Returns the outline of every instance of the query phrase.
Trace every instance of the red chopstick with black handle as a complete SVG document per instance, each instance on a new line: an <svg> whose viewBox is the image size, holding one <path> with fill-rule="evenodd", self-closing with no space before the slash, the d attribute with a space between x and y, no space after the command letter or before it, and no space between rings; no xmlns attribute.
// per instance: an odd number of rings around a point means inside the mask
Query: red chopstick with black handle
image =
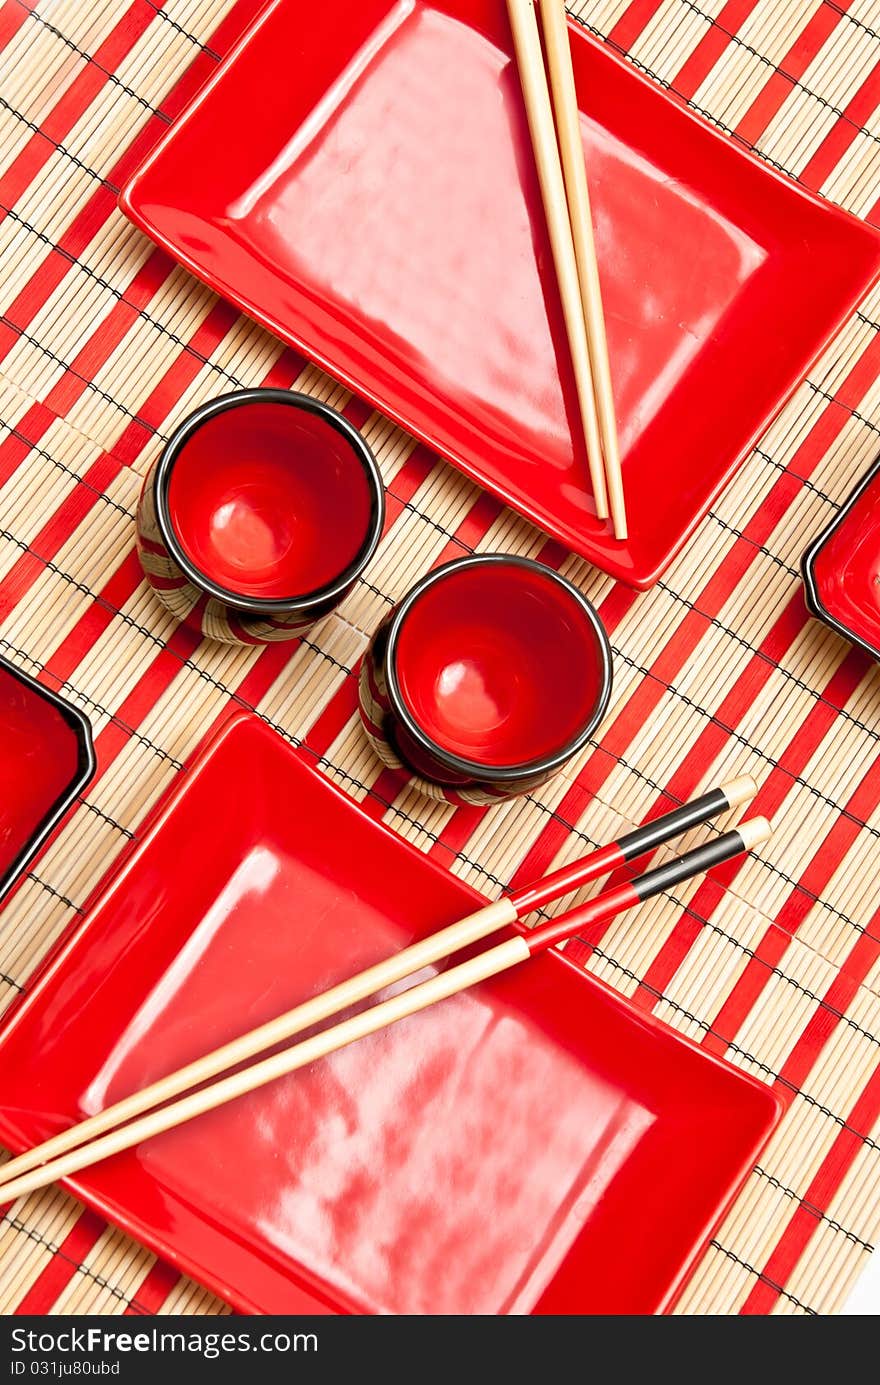
<svg viewBox="0 0 880 1385"><path fill-rule="evenodd" d="M646 823L596 851L510 893L507 897L514 906L518 918L567 894L671 840L693 827L708 821L722 813L752 800L757 792L757 786L751 776L741 776Z"/></svg>

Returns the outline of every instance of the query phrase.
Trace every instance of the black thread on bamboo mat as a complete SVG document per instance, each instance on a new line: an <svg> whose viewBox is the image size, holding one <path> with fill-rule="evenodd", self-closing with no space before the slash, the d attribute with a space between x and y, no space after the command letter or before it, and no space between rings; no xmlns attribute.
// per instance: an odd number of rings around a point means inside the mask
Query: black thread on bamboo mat
<svg viewBox="0 0 880 1385"><path fill-rule="evenodd" d="M222 59L220 54L197 37L184 28L155 3L154 0L143 0L146 5L152 10L156 16L170 25L176 32L196 46L209 57L219 63Z"/></svg>
<svg viewBox="0 0 880 1385"><path fill-rule="evenodd" d="M410 500L403 500L397 496L388 488L389 492L401 507L401 510L416 516L438 532L448 541L455 543L465 552L472 554L475 552L474 548L450 532L438 521L421 510Z"/></svg>
<svg viewBox="0 0 880 1385"><path fill-rule="evenodd" d="M44 140L82 171L111 191L117 197L121 189L81 160L60 142L47 135L43 129L27 117L4 98L0 96L0 107L29 129L33 133Z"/></svg>
<svg viewBox="0 0 880 1385"><path fill-rule="evenodd" d="M98 62L94 56L81 48L57 27L31 7L27 0L16 0L17 4L25 11L28 16L58 39L87 63L102 73L110 83L132 98L151 114L170 125L173 118L153 106L142 96L124 83L115 73Z"/></svg>
<svg viewBox="0 0 880 1385"><path fill-rule="evenodd" d="M797 675L780 664L762 650L752 645L747 639L688 599L677 592L660 578L656 585L673 599L704 619L710 625L728 636L748 652L763 662L767 663L785 679L814 700L848 721L873 741L880 741L880 733L867 726L857 717L843 708L839 707L822 693L806 683Z"/></svg>
<svg viewBox="0 0 880 1385"><path fill-rule="evenodd" d="M133 832L118 822L110 815L91 802L80 795L76 800L79 805L90 813L96 816L130 841L134 840Z"/></svg>
<svg viewBox="0 0 880 1385"><path fill-rule="evenodd" d="M875 332L880 332L880 324L874 321L861 310L857 310L855 316Z"/></svg>
<svg viewBox="0 0 880 1385"><path fill-rule="evenodd" d="M90 378L85 376L46 345L10 319L4 314L0 314L0 322L43 354L55 364L80 381L90 390L98 395L114 408L146 430L155 438L163 442L168 440L153 425L138 415L132 412Z"/></svg>
<svg viewBox="0 0 880 1385"><path fill-rule="evenodd" d="M243 699L239 698L208 672L169 648L166 642L57 566L54 562L38 554L28 544L0 527L0 537L33 556L49 570L173 657L203 680L247 710L257 711ZM625 655L614 646L615 653L622 661L661 686L724 731L728 738L737 740L761 759L784 774L859 828L880 839L880 831L831 800L812 785L760 751L739 733L721 723L719 719L677 689L669 685ZM775 865L756 856L759 861L793 890L800 893L858 932L873 937L866 928L850 919L825 899L816 895ZM529 795L526 799L541 812L586 842L590 840L555 810ZM354 671L307 639L300 640L320 658L334 665L349 677ZM646 782L659 793L666 791L620 756L611 756L614 760ZM352 778L351 782L395 812L399 811L375 794L371 788ZM450 850L450 855L482 871L478 864ZM427 832L418 821L399 814L421 831ZM610 755L597 741L591 740L591 747ZM485 877L500 885L500 881L483 870ZM439 845L444 845L429 833L429 838ZM273 721L268 723L286 735Z"/></svg>
<svg viewBox="0 0 880 1385"><path fill-rule="evenodd" d="M755 540L734 525L729 523L720 517L715 510L709 510L709 518L726 532L731 534L765 556L775 565L788 576L795 579L800 579L799 571L784 561L779 555L775 554L764 545Z"/></svg>
<svg viewBox="0 0 880 1385"><path fill-rule="evenodd" d="M808 378L804 382L809 388L828 402L843 409L859 422L876 434L880 434L880 425L867 418L855 408L846 404L832 393L824 389Z"/></svg>
<svg viewBox="0 0 880 1385"><path fill-rule="evenodd" d="M29 1226L20 1219L8 1213L2 1216L2 1220L15 1230L40 1245L53 1256L62 1260L73 1267L75 1271L90 1279L117 1299L127 1304L137 1303L136 1299L129 1300L123 1292L84 1263L76 1260L63 1251L60 1245L50 1240L35 1228ZM149 1311L142 1305L138 1304L139 1309L143 1309L144 1314ZM65 1194L72 1202L77 1201Z"/></svg>
<svg viewBox="0 0 880 1385"><path fill-rule="evenodd" d="M601 30L587 22L581 15L572 13L571 17L582 27L600 39L611 49L666 90L671 92L685 105L700 115L742 147L750 151L757 157L802 186L807 186L799 176L790 169L753 144L711 112L680 92L671 81L663 78L654 70L634 57L628 50L610 38L605 36ZM819 190L810 187L809 191L821 200L830 201Z"/></svg>
<svg viewBox="0 0 880 1385"><path fill-rule="evenodd" d="M716 1238L712 1238L709 1243L714 1248L741 1267L745 1269L759 1281L792 1303L807 1315L818 1316L818 1311L808 1306L763 1272L758 1270L731 1250L720 1243Z"/></svg>
<svg viewBox="0 0 880 1385"><path fill-rule="evenodd" d="M25 878L31 880L47 892L57 900L62 903L78 915L83 916L84 912L83 908L77 904L67 896L55 888L33 871L26 872Z"/></svg>
<svg viewBox="0 0 880 1385"><path fill-rule="evenodd" d="M725 36L729 42L743 50L769 68L796 89L820 104L839 120L874 142L880 144L880 137L869 129L855 121L842 110L820 94L806 85L799 79L775 63L713 17L701 10L694 0L679 0L689 9L707 24Z"/></svg>
<svg viewBox="0 0 880 1385"><path fill-rule="evenodd" d="M384 602L393 607L396 603L394 599L382 591L363 576L362 574L359 581L370 591Z"/></svg>
<svg viewBox="0 0 880 1385"><path fill-rule="evenodd" d="M686 904L669 891L664 891L664 896L677 906L683 913L728 943L737 951L762 967L771 975L782 981L852 1031L876 1047L880 1047L880 1037L866 1029L850 1016L836 1007L784 971L777 965L768 962L739 939L730 934L713 919L706 918L693 908L690 904ZM835 972L840 973L834 963L822 957ZM732 896L742 903L749 903L731 891ZM788 935L791 942L799 942L797 935ZM870 935L875 942L880 940Z"/></svg>
<svg viewBox="0 0 880 1385"><path fill-rule="evenodd" d="M15 426L0 417L0 427L25 445L54 467L82 486L130 521L135 522L135 514L64 463L60 461L30 439ZM86 443L95 449L99 456L105 454L105 450L85 435L71 428Z"/></svg>
<svg viewBox="0 0 880 1385"><path fill-rule="evenodd" d="M880 831L839 805L815 786L783 765L756 746L744 735L720 720L715 714L711 713L675 686L666 683L655 674L621 651L616 646L612 646L617 657L630 668L666 689L671 695L725 733L728 739L734 740L754 754L767 765L788 777L792 782L804 788L812 795L855 825L871 834L876 839L880 839Z"/></svg>
<svg viewBox="0 0 880 1385"><path fill-rule="evenodd" d="M78 689L68 678L60 684L60 690L71 693L93 710L107 718L110 723L178 771L185 769L183 763L137 728L133 727L121 718ZM119 826L107 814L102 814L113 826ZM92 804L87 804L93 811L97 811ZM4 646L7 641L0 641Z"/></svg>
<svg viewBox="0 0 880 1385"><path fill-rule="evenodd" d="M74 685L68 678L60 684L60 689L71 694L104 717L111 723L162 759L168 762L177 770L184 769L183 763L159 746L141 731L131 726L116 714L110 711ZM5 638L0 637L0 647L32 665L38 672L42 672L45 666ZM119 824L92 804L87 804L91 810L97 812L113 826L125 831ZM78 801L85 804L85 800L80 796Z"/></svg>
<svg viewBox="0 0 880 1385"><path fill-rule="evenodd" d="M854 1244L870 1253L874 1251L874 1246L855 1234L814 1204L785 1185L774 1175L763 1169L760 1165L756 1165L753 1172L766 1181L790 1200L794 1200L808 1214L828 1225Z"/></svg>
<svg viewBox="0 0 880 1385"><path fill-rule="evenodd" d="M752 452L768 464L791 478L832 507L838 508L841 502L833 499L808 478L793 470L789 464L777 460L760 448L755 447Z"/></svg>
<svg viewBox="0 0 880 1385"><path fill-rule="evenodd" d="M829 9L841 19L847 21L854 26L864 31L867 35L876 40L880 39L880 34L856 16L844 10L830 0L821 0L822 5Z"/></svg>
<svg viewBox="0 0 880 1385"><path fill-rule="evenodd" d="M126 295L88 265L51 239L46 233L21 216L13 208L0 203L0 213L4 214L25 230L33 235L48 248L111 294L117 302L131 308L134 313L200 363L225 379L238 388L245 388L244 383L228 370L211 360L146 310L131 301ZM13 323L12 328L21 334L23 329ZM124 406L117 404L119 408L124 410Z"/></svg>

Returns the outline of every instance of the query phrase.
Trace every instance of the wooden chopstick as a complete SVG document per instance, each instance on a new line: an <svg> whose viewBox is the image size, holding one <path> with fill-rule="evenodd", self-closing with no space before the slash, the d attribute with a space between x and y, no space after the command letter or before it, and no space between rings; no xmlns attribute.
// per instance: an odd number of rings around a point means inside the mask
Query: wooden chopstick
<svg viewBox="0 0 880 1385"><path fill-rule="evenodd" d="M608 517L608 500L588 339L564 180L537 23L532 0L507 0L519 75L549 235L575 380L597 516L602 520Z"/></svg>
<svg viewBox="0 0 880 1385"><path fill-rule="evenodd" d="M699 824L751 800L758 789L752 777L742 775L646 823L606 845L433 934L151 1084L16 1157L0 1168L0 1195L13 1179L127 1122L271 1048L323 1020L500 929L504 924L516 924L523 916L632 861Z"/></svg>
<svg viewBox="0 0 880 1385"><path fill-rule="evenodd" d="M764 818L755 818L729 832L606 893L531 931L527 930L403 992L288 1048L118 1128L10 1181L0 1189L7 1203L193 1119L313 1062L509 968L577 933L582 935L658 893L758 845L770 835L770 825Z"/></svg>
<svg viewBox="0 0 880 1385"><path fill-rule="evenodd" d="M619 541L627 538L627 525L620 456L605 325L588 184L564 0L540 0L540 13L562 163L570 224L573 238L583 312L585 320L607 484L615 536Z"/></svg>

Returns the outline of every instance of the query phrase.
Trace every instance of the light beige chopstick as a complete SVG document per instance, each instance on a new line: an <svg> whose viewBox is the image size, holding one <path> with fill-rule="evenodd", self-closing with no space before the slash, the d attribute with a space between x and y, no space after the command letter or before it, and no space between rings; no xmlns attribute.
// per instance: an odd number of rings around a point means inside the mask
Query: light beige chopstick
<svg viewBox="0 0 880 1385"><path fill-rule="evenodd" d="M559 289L587 451L594 501L599 519L608 518L608 501L588 340L562 168L536 16L532 0L507 0L519 75Z"/></svg>
<svg viewBox="0 0 880 1385"><path fill-rule="evenodd" d="M405 991L273 1055L190 1094L168 1106L164 1106L87 1143L16 1178L0 1188L0 1199L6 1203L112 1156L274 1081L342 1048L523 961L531 956L526 938L518 935Z"/></svg>
<svg viewBox="0 0 880 1385"><path fill-rule="evenodd" d="M604 921L634 907L669 885L669 865L647 872L632 884L627 882L533 930L518 934L302 1041L230 1074L86 1143L81 1143L85 1122L65 1133L77 1145L63 1154L4 1182L0 1188L0 1201L9 1202L191 1120L378 1031L519 964L576 932L579 928ZM385 965L399 968L404 956L409 964L420 948L435 949L440 939L462 946L462 929L476 937L516 917L517 910L510 899L499 901L371 969L372 977ZM770 824L760 816L742 824L712 842L713 864L751 850L771 834ZM218 1051L226 1068L230 1049L260 1039L259 1048L264 1047L270 1023L181 1070L191 1078L194 1071L204 1079L217 1066ZM705 847L678 857L679 879L686 879L707 869ZM366 972L305 1004L318 1004L332 997L338 1009L341 991L364 982ZM46 1158L46 1143L30 1153ZM289 1027L293 1011L279 1019ZM176 1083L181 1077L180 1071L165 1080Z"/></svg>
<svg viewBox="0 0 880 1385"><path fill-rule="evenodd" d="M289 1039L300 1032L443 959L525 915L605 874L617 861L608 850L634 851L633 836L642 836L644 829L636 829L635 833L573 861L428 936L200 1058L15 1157L0 1168L0 1195L5 1185L30 1170L145 1112ZM755 796L758 787L750 776L739 776L654 820L638 849L638 856L721 812L741 806Z"/></svg>
<svg viewBox="0 0 880 1385"><path fill-rule="evenodd" d="M564 0L540 0L540 12L560 151L584 317L585 321L607 485L615 536L619 541L627 538L627 523L605 322L579 113Z"/></svg>
<svg viewBox="0 0 880 1385"><path fill-rule="evenodd" d="M460 920L432 934L175 1071L19 1155L0 1168L0 1195L4 1194L4 1184L94 1138L212 1078L411 975L515 921L518 913L510 898L504 896Z"/></svg>

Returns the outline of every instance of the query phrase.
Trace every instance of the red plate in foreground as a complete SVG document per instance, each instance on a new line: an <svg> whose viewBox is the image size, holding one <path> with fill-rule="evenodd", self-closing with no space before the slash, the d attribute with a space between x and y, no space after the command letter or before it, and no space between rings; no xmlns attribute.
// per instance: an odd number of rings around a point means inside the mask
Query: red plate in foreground
<svg viewBox="0 0 880 1385"><path fill-rule="evenodd" d="M138 225L205 281L579 554L638 588L655 582L809 366L876 277L880 263L880 239L871 229L752 159L570 23L620 425L631 538L621 545L595 517L559 300L503 0L364 0L346 7L280 0L257 23L123 191L122 208Z"/></svg>
<svg viewBox="0 0 880 1385"><path fill-rule="evenodd" d="M69 1188L126 1230L245 1311L276 1313L364 1311L402 1313L650 1313L665 1306L759 1151L779 1112L772 1091L686 1041L557 955L547 955L70 1180ZM16 1150L29 1146L479 905L481 897L363 813L255 717L240 715L228 723L191 768L73 938L17 1009L0 1042L0 1139Z"/></svg>

